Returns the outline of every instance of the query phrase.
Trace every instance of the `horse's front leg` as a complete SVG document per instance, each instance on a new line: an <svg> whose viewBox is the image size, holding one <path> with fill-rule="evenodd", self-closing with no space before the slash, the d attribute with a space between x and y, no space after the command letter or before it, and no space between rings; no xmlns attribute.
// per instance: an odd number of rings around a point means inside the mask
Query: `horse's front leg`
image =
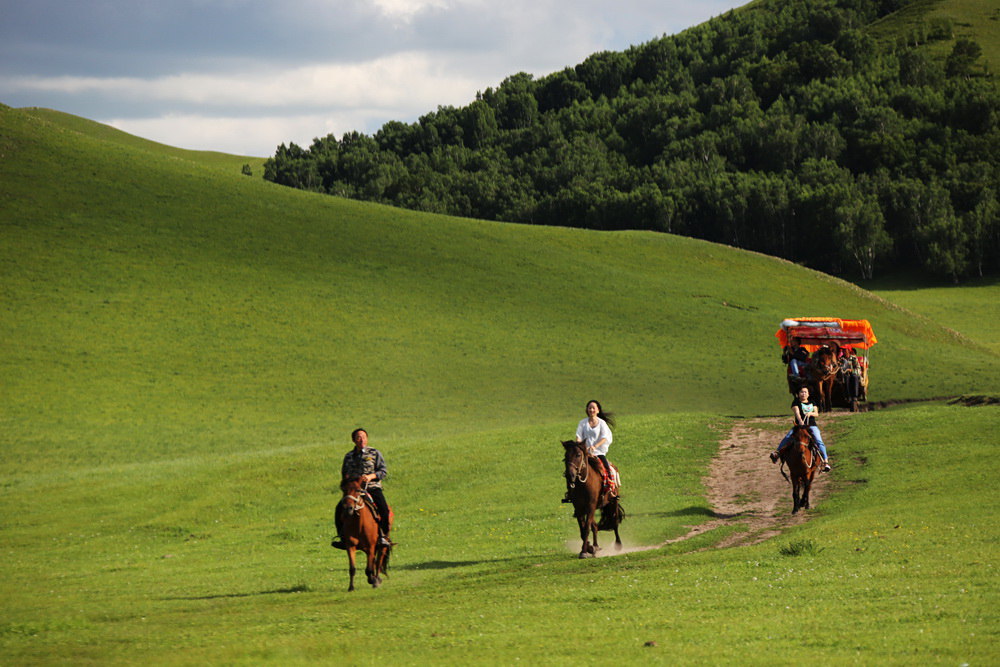
<svg viewBox="0 0 1000 667"><path fill-rule="evenodd" d="M800 488L800 484L798 479L794 479L792 486L792 494L793 506L792 515L798 512L800 507L799 492Z"/></svg>
<svg viewBox="0 0 1000 667"><path fill-rule="evenodd" d="M355 551L355 547L349 546L347 549L347 553L349 561L349 575L350 579L348 591L354 591L354 580L356 572Z"/></svg>
<svg viewBox="0 0 1000 667"><path fill-rule="evenodd" d="M374 544L369 546L369 550L367 553L367 563L365 572L366 574L368 583L377 588L380 582L377 575L377 571L375 565L376 547Z"/></svg>
<svg viewBox="0 0 1000 667"><path fill-rule="evenodd" d="M595 515L596 509L590 512L590 528L592 533L593 541L593 548L591 553L596 553L600 548L598 542L598 527L597 522L595 519Z"/></svg>
<svg viewBox="0 0 1000 667"><path fill-rule="evenodd" d="M810 509L810 503L809 499L811 486L811 479L807 477L803 482L802 497L800 504L805 509Z"/></svg>
<svg viewBox="0 0 1000 667"><path fill-rule="evenodd" d="M580 530L581 543L581 550L578 558L586 558L593 554L593 548L588 541L589 533L589 523L586 513L577 517Z"/></svg>

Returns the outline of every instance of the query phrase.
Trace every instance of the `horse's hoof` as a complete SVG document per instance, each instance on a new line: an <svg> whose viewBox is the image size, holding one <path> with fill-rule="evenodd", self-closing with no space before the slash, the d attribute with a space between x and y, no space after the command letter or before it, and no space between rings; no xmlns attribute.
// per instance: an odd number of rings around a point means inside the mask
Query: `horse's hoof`
<svg viewBox="0 0 1000 667"><path fill-rule="evenodd" d="M615 550L617 551L621 551L623 547L623 544L620 542L616 542L615 545Z"/></svg>

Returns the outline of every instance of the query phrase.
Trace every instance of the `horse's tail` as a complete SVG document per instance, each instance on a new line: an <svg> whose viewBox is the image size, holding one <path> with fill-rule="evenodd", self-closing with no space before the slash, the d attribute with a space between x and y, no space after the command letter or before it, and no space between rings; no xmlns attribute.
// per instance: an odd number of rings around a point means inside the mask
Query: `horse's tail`
<svg viewBox="0 0 1000 667"><path fill-rule="evenodd" d="M621 524L625 516L625 512L621 505L619 497L615 496L609 500L605 506L601 508L601 518L598 525L598 530L612 530Z"/></svg>
<svg viewBox="0 0 1000 667"><path fill-rule="evenodd" d="M382 565L382 569L383 573L387 573L389 568L390 559L393 547L391 546L392 545L385 547L384 556Z"/></svg>

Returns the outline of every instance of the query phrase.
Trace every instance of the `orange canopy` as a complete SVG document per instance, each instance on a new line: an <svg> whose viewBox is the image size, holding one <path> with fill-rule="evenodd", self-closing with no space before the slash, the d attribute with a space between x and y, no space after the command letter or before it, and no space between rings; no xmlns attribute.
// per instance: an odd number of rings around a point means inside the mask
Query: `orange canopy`
<svg viewBox="0 0 1000 667"><path fill-rule="evenodd" d="M795 340L802 346L813 352L823 344L836 343L841 347L848 346L861 349L867 349L878 342L868 320L845 320L836 318L808 317L784 320L775 335L782 347L788 345L790 340Z"/></svg>

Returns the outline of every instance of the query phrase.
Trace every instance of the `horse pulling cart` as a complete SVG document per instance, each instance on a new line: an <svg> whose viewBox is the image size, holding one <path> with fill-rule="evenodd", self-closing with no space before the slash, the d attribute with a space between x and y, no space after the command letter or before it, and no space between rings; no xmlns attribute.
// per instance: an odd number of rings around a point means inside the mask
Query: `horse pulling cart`
<svg viewBox="0 0 1000 667"><path fill-rule="evenodd" d="M868 373L871 347L878 342L868 320L809 317L784 320L775 335L783 350L783 358L789 366L788 381L789 390L793 395L803 386L809 386L813 397L817 400L821 410L828 410L835 406L857 410L858 402L867 400L869 381ZM804 363L806 352L809 356L808 363ZM792 372L800 366L799 372Z"/></svg>

